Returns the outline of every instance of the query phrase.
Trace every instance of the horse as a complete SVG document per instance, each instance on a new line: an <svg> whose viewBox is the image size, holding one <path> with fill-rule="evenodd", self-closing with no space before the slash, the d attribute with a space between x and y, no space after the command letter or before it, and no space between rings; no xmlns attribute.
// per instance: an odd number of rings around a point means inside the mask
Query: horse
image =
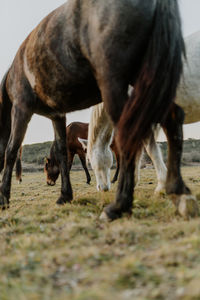
<svg viewBox="0 0 200 300"><path fill-rule="evenodd" d="M187 54L187 60L183 66L183 75L181 78L177 91L175 102L183 109L185 113L184 124L189 124L200 121L200 89L199 85L200 79L200 31L198 31L185 38L185 42ZM162 176L163 180L159 190L165 189L165 184L167 180L167 173L165 165L162 157L159 153L158 147L154 139L150 144L149 152L154 165L156 168L160 167L160 173L157 173L158 182Z"/></svg>
<svg viewBox="0 0 200 300"><path fill-rule="evenodd" d="M117 131L117 136L120 152L120 176L115 201L105 208L101 217L111 221L125 214L131 214L133 202L135 158L142 145L142 141L149 136L152 123L162 123L168 133L175 151L177 147L176 133L174 127L182 126L182 116L173 106L176 90L182 71L182 61L184 54L184 47L179 10L177 0L151 0L147 1L127 0L102 0L90 1L68 0L42 20L39 24L28 36L20 47L9 69L1 82L0 109L0 132L6 131L0 138L0 160L5 157L5 164L2 181L0 188L0 206L4 209L9 208L11 184L11 176L18 149L22 143L29 121L34 113L48 117L52 122L55 135L55 146L61 174L61 193L56 203L62 205L73 200L73 196L67 163L66 136L66 113L86 108L99 103L103 100L105 107ZM179 166L180 153L176 150L170 158L176 161L176 168L169 169L169 193L175 194L180 201L181 195L191 194L180 177ZM128 84L134 85L134 92L128 97Z"/></svg>
<svg viewBox="0 0 200 300"><path fill-rule="evenodd" d="M110 183L114 183L118 177L120 162L119 155L119 151L117 145L116 138L113 127L108 115L105 110L104 103L101 103L93 106L90 119L88 133L88 139L78 138L83 147L84 151L87 151L87 157L95 174L97 185L97 190L104 191L108 191L110 188ZM167 170L163 161L160 158L159 164L155 163L156 171L158 175L158 184L155 191L157 194L163 187L163 185L166 181L166 174ZM151 140L143 142L144 147L151 158L154 160L156 156L161 155L160 150L155 142L153 132L150 139ZM135 174L135 186L139 181L140 175L139 168L140 170L141 160L143 151L141 148L141 152L138 153L136 161ZM117 168L112 181L110 181L110 170L113 163L113 158L111 153L111 149L114 153L116 158Z"/></svg>
<svg viewBox="0 0 200 300"><path fill-rule="evenodd" d="M100 103L92 108L92 112L91 114L88 132L88 140L91 141L87 144L85 144L86 139L79 138L79 141L82 145L84 150L87 151L87 156L89 160L96 177L97 186L97 190L102 190L106 191L110 189L110 170L113 162L113 158L112 153L110 146L113 138L113 126L104 109L104 104ZM101 112L104 111L104 113Z"/></svg>
<svg viewBox="0 0 200 300"><path fill-rule="evenodd" d="M188 124L200 121L200 91L199 87L200 77L200 31L199 31L185 38L185 42L187 53L187 60L184 64L184 68L183 75L177 90L177 94L175 99L175 103L182 107L185 113L184 124ZM145 141L144 146L147 153L151 159L156 170L158 182L155 192L157 194L161 193L165 188L166 183L167 179L167 169L163 160L162 154L158 145L155 140L153 131L150 139ZM104 165L103 156L99 161L98 156L99 151L103 152L102 151L104 138L99 139L98 148L94 153L88 155L89 159L95 161L96 164L94 170L96 172ZM106 168L102 171L105 173L101 176L104 178L108 178L106 184L107 188L110 184L110 179L106 176L109 171ZM83 139L82 143L85 145L94 143L93 142L88 135L88 141ZM104 119L106 123L110 121L104 109L100 113L105 115ZM94 131L95 126L91 121L90 124L89 131ZM138 163L138 167L136 170L138 181L139 179L139 170L140 160ZM98 119L93 119L98 126L106 126L102 123L98 125ZM99 132L105 132L103 128L99 128ZM100 138L96 132L96 139ZM91 145L90 147L91 151L94 151ZM106 115L108 120L105 119ZM110 132L110 138L112 133ZM99 178L97 174L96 178ZM94 165L91 163L92 167ZM139 160L142 158L138 158Z"/></svg>
<svg viewBox="0 0 200 300"><path fill-rule="evenodd" d="M88 134L88 123L78 122L71 122L66 128L67 144L66 144L68 159L68 168L70 172L75 154L77 154L78 155L86 175L87 183L88 184L90 184L91 178L88 169L86 165L86 160L85 156L86 156L85 152L82 147L78 139L79 137L84 139L87 138ZM54 142L51 147L50 152L50 157L46 157L45 160L44 172L46 173L46 180L47 184L52 186L55 185L57 179L60 173L59 166L59 164L56 157L57 157L56 152L56 143Z"/></svg>
<svg viewBox="0 0 200 300"><path fill-rule="evenodd" d="M177 91L175 102L177 104L183 109L185 113L184 124L189 124L200 121L200 90L199 86L200 78L200 31L198 31L185 38L185 43L187 55L187 60L183 66L183 74L180 81ZM159 193L159 192L165 189L167 178L167 169L163 160L163 158L159 148L154 139L150 139L148 146L148 153L151 158L157 171L159 168L159 172L157 172L157 178L160 183L159 188L155 191Z"/></svg>

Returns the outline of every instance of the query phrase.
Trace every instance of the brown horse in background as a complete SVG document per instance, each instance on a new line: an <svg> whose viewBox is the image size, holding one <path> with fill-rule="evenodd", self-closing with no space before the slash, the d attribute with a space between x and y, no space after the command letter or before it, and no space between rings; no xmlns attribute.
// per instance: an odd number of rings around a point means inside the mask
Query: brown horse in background
<svg viewBox="0 0 200 300"><path fill-rule="evenodd" d="M68 158L68 167L70 172L75 154L79 156L80 160L86 175L87 180L87 184L90 184L91 179L86 163L86 154L82 147L81 143L78 141L78 137L85 139L87 139L88 133L88 123L78 122L71 122L66 128L67 143L66 143ZM50 152L50 156L49 158L45 158L45 163L44 170L46 174L46 181L48 185L55 185L57 179L60 173L59 164L59 163L56 157L56 149L55 142L54 142L51 147Z"/></svg>
<svg viewBox="0 0 200 300"><path fill-rule="evenodd" d="M80 160L86 175L87 180L87 184L90 184L91 178L87 167L86 160L86 148L84 149L78 138L84 139L88 139L88 130L89 124L81 122L71 122L66 128L67 142L66 144L68 156L68 167L70 172L75 154L79 156ZM55 146L55 142L51 145L50 153L50 157L46 157L45 160L44 171L46 175L46 180L47 184L53 186L56 182L60 173L59 166L56 156ZM116 161L116 167L117 165L116 171L112 180L112 184L117 180L119 171L119 152L114 138L111 146L110 146L115 155Z"/></svg>
<svg viewBox="0 0 200 300"><path fill-rule="evenodd" d="M130 0L102 0L90 1L69 0L42 20L38 26L32 31L20 47L10 68L1 83L0 112L0 167L5 155L5 164L0 193L0 206L5 210L9 205L12 172L18 150L23 140L29 122L34 112L52 119L55 135L55 146L61 174L61 193L57 201L58 205L71 201L73 197L69 174L66 144L66 113L86 108L99 103L103 99L106 110L112 121L117 133L120 152L120 175L115 203L110 204L104 211L104 216L112 220L121 217L123 213L131 213L133 200L135 159L144 139L149 137L152 125L156 123L162 123L168 132L168 137L177 150L177 135L174 130L174 126L183 126L181 116L176 123L176 114L169 114L179 81L182 70L182 55L184 51L184 46L177 0L150 0L146 1ZM168 181L169 188L168 192L179 196L189 192L180 175L180 159L181 153L180 148L170 156L173 167L169 172ZM129 97L128 92L129 83L134 87L134 91ZM179 130L179 145L182 145L182 137Z"/></svg>

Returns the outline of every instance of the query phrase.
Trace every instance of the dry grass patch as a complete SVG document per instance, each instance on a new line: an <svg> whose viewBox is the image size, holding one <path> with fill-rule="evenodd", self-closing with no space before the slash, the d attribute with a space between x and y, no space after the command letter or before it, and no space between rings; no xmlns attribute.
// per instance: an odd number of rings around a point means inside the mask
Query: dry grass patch
<svg viewBox="0 0 200 300"><path fill-rule="evenodd" d="M74 191L74 203L59 207L55 204L60 188L60 181L53 187L46 186L44 175L39 173L24 174L22 184L18 185L13 177L13 183L10 209L0 213L0 300L47 299L93 300L128 299L184 299L200 299L200 250L200 219L192 220L188 222L174 216L174 207L166 194L159 198L152 195L156 184L155 170L143 169L140 184L136 189L133 216L129 219L124 218L108 224L102 224L98 218L104 206L114 199L116 184L112 188L110 192L100 194L96 190L96 185L93 175L90 187L85 182L85 176L82 171L72 172L72 183ZM199 173L200 169L196 167L184 167L183 172L185 180L200 200Z"/></svg>

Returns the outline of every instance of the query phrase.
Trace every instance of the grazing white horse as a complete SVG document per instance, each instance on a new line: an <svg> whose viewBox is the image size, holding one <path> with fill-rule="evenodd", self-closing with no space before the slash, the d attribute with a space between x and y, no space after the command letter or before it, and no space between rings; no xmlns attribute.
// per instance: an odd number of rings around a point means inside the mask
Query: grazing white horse
<svg viewBox="0 0 200 300"><path fill-rule="evenodd" d="M82 144L85 148L88 145L87 155L96 176L98 190L108 190L110 187L110 170L112 163L111 152L109 151L109 147L112 141L113 131L109 118L103 108L103 103L100 104L95 106L94 105L89 126L88 143L86 140L82 140ZM184 70L177 92L175 102L182 107L185 113L185 117L184 124L194 123L200 121L200 31L196 32L185 39L186 50L187 54L187 60L184 64ZM153 133L151 139L144 142L144 146L154 165L156 171L158 183L154 193L159 193L165 189L165 185L167 173L167 169L163 160L160 148L156 142ZM138 160L136 168L136 180L139 181L139 171L141 159L141 155L138 155Z"/></svg>
<svg viewBox="0 0 200 300"><path fill-rule="evenodd" d="M112 153L110 146L112 142L114 134L113 127L109 118L104 108L104 104L100 102L100 104L93 106L90 119L88 130L88 140L84 139L78 138L85 151L87 148L87 157L95 174L97 186L97 190L106 191L110 190L110 170L112 166L113 162L113 158ZM158 178L159 178L157 187L156 188L156 192L160 191L165 183L166 175L167 170L164 163L162 159L161 151L155 141L153 133L151 139L143 143L145 148L151 159L155 162L155 166ZM135 183L136 185L139 181L140 172L139 171L141 163L142 154L142 150L138 154L136 161L135 176ZM156 164L158 160L161 164Z"/></svg>
<svg viewBox="0 0 200 300"><path fill-rule="evenodd" d="M110 170L113 163L113 159L112 152L110 148L113 136L113 127L111 122L107 114L104 109L104 104L100 102L100 104L93 106L88 129L88 140L83 139L79 138L79 140L82 145L84 149L87 149L87 158L90 162L92 168L95 174L97 186L97 190L106 191L110 189Z"/></svg>

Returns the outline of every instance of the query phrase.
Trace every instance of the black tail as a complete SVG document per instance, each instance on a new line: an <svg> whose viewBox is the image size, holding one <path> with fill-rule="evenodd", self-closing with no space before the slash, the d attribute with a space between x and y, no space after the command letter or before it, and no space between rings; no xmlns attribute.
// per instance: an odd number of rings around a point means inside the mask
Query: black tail
<svg viewBox="0 0 200 300"><path fill-rule="evenodd" d="M20 149L18 151L16 161L16 167L15 165L16 169L16 181L17 179L20 183L22 180L21 176L22 174L22 168L21 159L22 151L22 147L20 147Z"/></svg>
<svg viewBox="0 0 200 300"><path fill-rule="evenodd" d="M171 103L175 97L177 87L182 71L182 57L185 53L184 43L181 30L181 25L178 5L176 0L157 0L155 13L152 30L147 47L137 79L134 85L134 90L132 96L127 102L125 106L118 124L119 140L127 156L131 159L136 153L141 145L143 139L149 136L152 124L157 123L162 123L169 111Z"/></svg>

